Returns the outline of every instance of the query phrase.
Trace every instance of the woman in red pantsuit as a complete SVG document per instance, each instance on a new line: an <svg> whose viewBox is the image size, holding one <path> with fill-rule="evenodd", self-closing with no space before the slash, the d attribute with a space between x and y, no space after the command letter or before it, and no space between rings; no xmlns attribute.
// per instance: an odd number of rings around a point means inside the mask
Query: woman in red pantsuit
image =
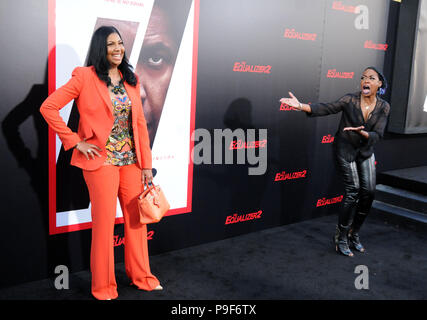
<svg viewBox="0 0 427 320"><path fill-rule="evenodd" d="M140 83L128 62L120 34L116 28L103 26L96 30L92 37L87 66L74 69L71 79L47 98L40 108L41 113L52 129L57 133L63 144L65 151L74 148L70 164L81 168L88 188L92 209L92 240L91 249L92 295L98 299L114 299L118 297L114 268L113 232L116 213L116 204L118 196L123 213L125 229L125 264L126 272L132 283L140 289L149 291L162 289L158 280L150 271L147 241L147 227L139 223L137 198L143 189L144 181L152 181L152 169L150 143L140 95ZM74 99L76 103L80 117L78 132L72 132L60 116L58 111Z"/></svg>

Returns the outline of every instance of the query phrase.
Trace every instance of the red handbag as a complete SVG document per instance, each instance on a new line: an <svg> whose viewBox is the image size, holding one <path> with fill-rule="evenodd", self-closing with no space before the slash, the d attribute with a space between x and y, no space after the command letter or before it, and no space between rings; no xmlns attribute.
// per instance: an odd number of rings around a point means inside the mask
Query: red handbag
<svg viewBox="0 0 427 320"><path fill-rule="evenodd" d="M154 182L150 187L146 180L143 192L141 194L138 198L138 206L140 218L140 224L158 223L171 207L167 200L162 189L158 185L154 185Z"/></svg>

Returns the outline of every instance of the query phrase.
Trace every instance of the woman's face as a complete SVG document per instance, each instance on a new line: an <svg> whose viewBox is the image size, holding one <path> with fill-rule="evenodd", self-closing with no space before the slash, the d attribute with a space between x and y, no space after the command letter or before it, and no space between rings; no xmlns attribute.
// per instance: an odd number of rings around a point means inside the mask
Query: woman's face
<svg viewBox="0 0 427 320"><path fill-rule="evenodd" d="M107 60L110 64L112 68L114 68L118 67L121 63L124 56L125 49L124 48L123 42L119 35L117 33L113 33L108 36L106 41L107 51Z"/></svg>
<svg viewBox="0 0 427 320"><path fill-rule="evenodd" d="M360 85L361 87L361 91L363 96L369 96L376 95L376 94L378 90L382 85L382 83L379 79L377 72L371 69L366 69L363 73L361 79Z"/></svg>

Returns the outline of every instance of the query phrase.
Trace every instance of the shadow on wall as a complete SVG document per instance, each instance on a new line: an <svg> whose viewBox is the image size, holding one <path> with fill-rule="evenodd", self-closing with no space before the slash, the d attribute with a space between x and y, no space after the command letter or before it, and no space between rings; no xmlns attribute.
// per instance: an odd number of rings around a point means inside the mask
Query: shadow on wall
<svg viewBox="0 0 427 320"><path fill-rule="evenodd" d="M77 265L88 265L89 261L90 233L79 233L70 237L68 233L54 236L49 235L49 204L48 181L48 126L41 114L39 110L41 105L48 95L48 66L46 62L44 82L39 84L34 84L24 100L13 108L6 116L2 123L2 131L10 151L14 157L20 168L23 168L30 178L30 183L40 205L41 221L44 228L43 232L47 250L46 256L47 260L45 277L49 277L53 275L54 270L57 265L62 264L72 267L77 261ZM34 157L25 142L20 133L20 126L29 119L32 119L34 126L37 139L37 150ZM80 242L82 249L79 253L75 250L70 250L70 245L75 246ZM51 55L53 51L48 54Z"/></svg>
<svg viewBox="0 0 427 320"><path fill-rule="evenodd" d="M231 102L224 116L224 123L229 129L234 130L240 128L244 130L251 129L255 128L253 124L252 117L252 104L248 99L244 98L239 98Z"/></svg>
<svg viewBox="0 0 427 320"><path fill-rule="evenodd" d="M227 170L225 180L229 180L230 183L225 184L229 186L232 197L230 206L233 211L229 215L235 214L239 215L245 215L256 212L265 210L264 205L266 191L269 175L267 166L267 171L260 175L251 175L248 170L251 166L248 162L244 165L234 165ZM237 129L241 129L245 132L244 137L248 145L252 143L251 138L247 130L254 129L256 134L252 137L257 141L261 140L259 129L254 125L252 112L253 108L251 101L246 98L242 97L236 99L231 102L226 111L223 119L225 126L233 131ZM255 151L255 155L260 162L264 161L268 163L268 157L262 159L260 150L258 147ZM256 225L242 225L238 224L234 228L241 228L242 232L247 232L246 228L251 227L256 228ZM238 157L237 153L243 150L232 150L233 154L233 163L235 164ZM224 148L228 150L232 146L224 144ZM246 153L247 158L249 149L243 149ZM263 166L259 163L255 166ZM234 141L239 138L236 137Z"/></svg>

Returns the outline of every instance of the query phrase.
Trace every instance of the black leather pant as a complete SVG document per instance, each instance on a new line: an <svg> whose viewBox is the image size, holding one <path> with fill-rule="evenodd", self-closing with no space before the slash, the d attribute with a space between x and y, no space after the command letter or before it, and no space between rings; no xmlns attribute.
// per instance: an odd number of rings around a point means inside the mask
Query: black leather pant
<svg viewBox="0 0 427 320"><path fill-rule="evenodd" d="M338 155L336 155L337 167L343 181L345 193L339 212L338 219L338 223L343 227L349 227L356 232L358 232L370 210L374 198L376 183L376 178L375 157L373 153L370 158L363 160L357 160L350 163Z"/></svg>

